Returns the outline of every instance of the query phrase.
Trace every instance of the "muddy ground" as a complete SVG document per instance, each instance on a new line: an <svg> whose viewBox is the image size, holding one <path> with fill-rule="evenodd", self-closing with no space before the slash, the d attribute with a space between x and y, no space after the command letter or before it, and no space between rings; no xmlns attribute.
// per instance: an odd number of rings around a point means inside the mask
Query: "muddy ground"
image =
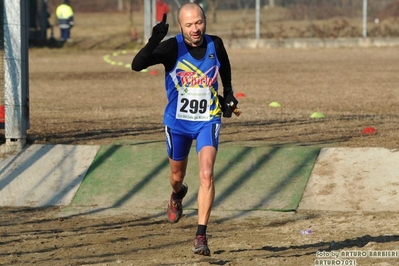
<svg viewBox="0 0 399 266"><path fill-rule="evenodd" d="M60 211L57 207L52 209L1 209L1 265L8 265L135 265L314 265L317 259L335 259L336 255L343 264L334 265L397 265L399 261L397 255L399 237L397 227L397 213L331 213L326 211L316 212L282 213L266 212L256 217L228 220L216 216L212 217L208 232L211 257L197 256L190 251L195 231L196 216L184 217L176 224L170 224L162 217L138 217L133 214L125 216L99 217L87 216L76 216L62 219L53 217ZM395 251L396 258L370 257L359 258L357 251L368 253L382 250ZM310 228L314 231L310 235L301 235L298 231ZM349 258L340 257L344 251Z"/></svg>

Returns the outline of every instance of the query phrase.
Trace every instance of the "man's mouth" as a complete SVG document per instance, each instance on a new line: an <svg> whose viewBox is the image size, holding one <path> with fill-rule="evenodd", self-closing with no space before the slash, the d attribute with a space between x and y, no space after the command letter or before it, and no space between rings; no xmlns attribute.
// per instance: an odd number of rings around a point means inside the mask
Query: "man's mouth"
<svg viewBox="0 0 399 266"><path fill-rule="evenodd" d="M193 34L192 33L192 38L197 39L199 39L201 36L201 34L197 33Z"/></svg>

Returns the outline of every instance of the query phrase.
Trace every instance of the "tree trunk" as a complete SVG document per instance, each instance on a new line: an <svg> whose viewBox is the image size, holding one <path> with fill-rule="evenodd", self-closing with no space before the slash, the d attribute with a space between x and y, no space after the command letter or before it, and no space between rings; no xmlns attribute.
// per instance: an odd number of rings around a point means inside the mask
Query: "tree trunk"
<svg viewBox="0 0 399 266"><path fill-rule="evenodd" d="M144 0L139 0L137 1L138 3L140 13L142 13L144 10Z"/></svg>
<svg viewBox="0 0 399 266"><path fill-rule="evenodd" d="M209 11L211 18L212 16L212 21L213 23L217 23L217 9L219 2L219 0L209 0L208 3L209 7Z"/></svg>

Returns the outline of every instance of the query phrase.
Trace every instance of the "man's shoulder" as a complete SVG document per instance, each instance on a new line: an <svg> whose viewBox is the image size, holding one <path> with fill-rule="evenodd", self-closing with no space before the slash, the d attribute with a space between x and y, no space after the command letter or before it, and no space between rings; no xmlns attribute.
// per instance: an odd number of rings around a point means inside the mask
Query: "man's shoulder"
<svg viewBox="0 0 399 266"><path fill-rule="evenodd" d="M214 40L216 39L220 39L221 41L221 37L217 36L219 35L205 34L207 35Z"/></svg>
<svg viewBox="0 0 399 266"><path fill-rule="evenodd" d="M216 35L207 35L216 43L223 43L222 38Z"/></svg>
<svg viewBox="0 0 399 266"><path fill-rule="evenodd" d="M213 41L216 48L218 48L224 46L224 44L222 38L216 35L208 35L212 40Z"/></svg>

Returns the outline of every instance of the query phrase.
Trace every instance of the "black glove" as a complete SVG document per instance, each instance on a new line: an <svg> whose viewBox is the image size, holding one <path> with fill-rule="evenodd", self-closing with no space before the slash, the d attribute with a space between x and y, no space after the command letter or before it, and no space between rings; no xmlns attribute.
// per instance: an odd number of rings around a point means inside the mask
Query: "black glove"
<svg viewBox="0 0 399 266"><path fill-rule="evenodd" d="M234 97L233 92L231 89L230 91L226 91L224 92L224 96L225 104L224 102L225 107L225 111L223 113L223 117L231 118L232 112L233 112L237 106L238 102L238 100Z"/></svg>
<svg viewBox="0 0 399 266"><path fill-rule="evenodd" d="M170 25L166 23L167 14L163 14L163 18L161 22L154 26L152 30L152 36L151 36L149 41L151 41L159 43L162 41L167 34L169 26Z"/></svg>

